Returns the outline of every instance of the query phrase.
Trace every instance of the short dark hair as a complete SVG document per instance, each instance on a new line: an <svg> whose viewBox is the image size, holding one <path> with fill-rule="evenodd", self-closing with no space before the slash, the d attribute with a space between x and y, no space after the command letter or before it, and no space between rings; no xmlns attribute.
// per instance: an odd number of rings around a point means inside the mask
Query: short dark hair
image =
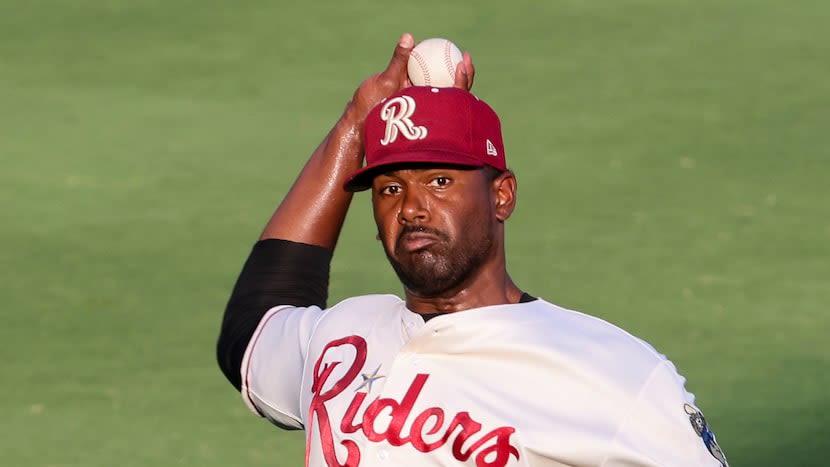
<svg viewBox="0 0 830 467"><path fill-rule="evenodd" d="M491 166L483 166L482 169L490 182L494 180L501 175L509 171L510 170L501 170Z"/></svg>

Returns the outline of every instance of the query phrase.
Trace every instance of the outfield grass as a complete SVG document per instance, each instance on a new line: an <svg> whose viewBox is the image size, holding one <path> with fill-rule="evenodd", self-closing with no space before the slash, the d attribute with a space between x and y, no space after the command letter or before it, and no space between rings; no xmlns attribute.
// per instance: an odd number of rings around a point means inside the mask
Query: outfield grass
<svg viewBox="0 0 830 467"><path fill-rule="evenodd" d="M0 2L0 265L2 368L2 465L16 466L302 465L302 434L280 432L250 414L214 364L213 348L224 303L252 242L305 159L335 119L361 79L385 65L399 32L450 37L472 52L478 68L476 92L502 113L509 161L520 179L519 209L508 224L510 269L516 281L532 294L603 317L647 339L675 361L704 410L733 466L825 466L830 360L828 304L830 300L830 169L830 42L826 27L830 4L818 1L687 0L455 2L303 2L291 5L262 1L10 1ZM331 301L353 294L401 289L374 239L368 197L357 196L333 265Z"/></svg>

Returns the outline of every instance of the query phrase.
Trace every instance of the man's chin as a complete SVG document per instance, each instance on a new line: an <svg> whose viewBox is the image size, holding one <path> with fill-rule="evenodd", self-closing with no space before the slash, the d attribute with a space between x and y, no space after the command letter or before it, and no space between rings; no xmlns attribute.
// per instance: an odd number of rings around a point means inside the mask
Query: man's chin
<svg viewBox="0 0 830 467"><path fill-rule="evenodd" d="M404 255L405 261L398 263L405 267L406 271L414 275L423 277L428 276L434 276L437 270L441 269L441 264L445 263L444 257L439 255L427 248L424 248Z"/></svg>
<svg viewBox="0 0 830 467"><path fill-rule="evenodd" d="M437 269L433 265L429 267L422 265L412 268L400 265L394 269L399 279L406 289L416 295L424 297L430 297L439 296L448 290L451 286L453 279L450 274L443 274Z"/></svg>

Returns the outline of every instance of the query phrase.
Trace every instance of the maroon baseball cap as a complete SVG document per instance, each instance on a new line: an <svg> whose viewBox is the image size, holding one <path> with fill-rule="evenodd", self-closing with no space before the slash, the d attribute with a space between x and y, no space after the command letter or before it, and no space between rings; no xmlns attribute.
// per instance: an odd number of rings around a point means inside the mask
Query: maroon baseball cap
<svg viewBox="0 0 830 467"><path fill-rule="evenodd" d="M499 170L507 170L500 121L494 110L486 103L467 91L456 88L440 88L424 86L406 88L382 101L369 112L364 126L364 139L366 166L352 174L343 187L349 191L362 191L371 187L372 180L384 167L410 163L448 165L471 167L491 166Z"/></svg>

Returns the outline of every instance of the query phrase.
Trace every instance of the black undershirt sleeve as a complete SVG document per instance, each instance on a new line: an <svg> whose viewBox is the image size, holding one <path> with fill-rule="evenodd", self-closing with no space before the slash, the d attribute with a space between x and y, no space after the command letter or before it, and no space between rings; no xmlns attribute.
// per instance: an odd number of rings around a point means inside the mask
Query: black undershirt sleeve
<svg viewBox="0 0 830 467"><path fill-rule="evenodd" d="M332 255L330 250L317 246L276 239L265 239L255 244L238 278L226 307L217 346L217 356L219 365L226 377L237 390L241 390L241 363L248 344L257 326L268 310L277 305L310 306L314 305L324 308L327 297L330 266Z"/></svg>

